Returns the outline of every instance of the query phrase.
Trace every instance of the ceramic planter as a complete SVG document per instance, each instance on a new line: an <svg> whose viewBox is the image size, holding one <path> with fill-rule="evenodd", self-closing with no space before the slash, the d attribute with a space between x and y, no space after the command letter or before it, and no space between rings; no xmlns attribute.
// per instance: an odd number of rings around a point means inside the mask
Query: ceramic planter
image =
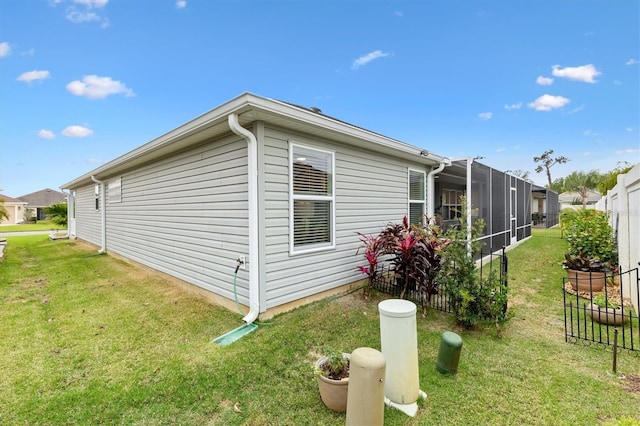
<svg viewBox="0 0 640 426"><path fill-rule="evenodd" d="M569 280L572 288L575 291L591 293L595 293L600 291L604 288L606 281L606 272L588 272L577 270L568 269L567 271Z"/></svg>
<svg viewBox="0 0 640 426"><path fill-rule="evenodd" d="M606 308L600 307L594 304L591 304L586 307L587 311L587 314L592 320L601 324L610 325L622 325L625 321L626 318L624 317L622 308Z"/></svg>
<svg viewBox="0 0 640 426"><path fill-rule="evenodd" d="M320 395L322 400L327 407L332 410L338 412L346 412L348 389L348 378L341 380L336 380L330 379L318 373L317 379ZM320 367L327 359L327 357L323 357L316 362L316 370L319 371ZM343 353L343 357L349 358L350 354Z"/></svg>

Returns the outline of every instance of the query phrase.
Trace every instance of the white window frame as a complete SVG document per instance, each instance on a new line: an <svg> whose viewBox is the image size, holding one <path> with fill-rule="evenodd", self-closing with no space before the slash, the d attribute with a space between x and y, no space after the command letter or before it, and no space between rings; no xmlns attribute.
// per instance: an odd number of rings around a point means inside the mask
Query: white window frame
<svg viewBox="0 0 640 426"><path fill-rule="evenodd" d="M461 216L463 212L466 208L466 205L460 204L460 198L466 195L464 190L457 189L443 188L442 191L442 199L441 208L443 220L457 220ZM451 197L445 196L445 193L455 193L456 204L450 203L446 199ZM445 207L448 213L456 209L460 212L453 218L449 218L450 214L445 217Z"/></svg>
<svg viewBox="0 0 640 426"><path fill-rule="evenodd" d="M426 189L426 172L422 170L414 169L409 168L407 174L408 191L407 196L408 201L407 206L407 216L409 219L410 224L411 222L411 204L418 204L422 205L423 216L426 212L426 196L427 198ZM411 174L414 173L422 175L422 189L423 187L422 199L411 199ZM421 225L424 225L424 217L421 221Z"/></svg>
<svg viewBox="0 0 640 426"><path fill-rule="evenodd" d="M122 202L121 183L121 177L117 177L108 181L108 188L107 192L108 198L108 204L120 203Z"/></svg>
<svg viewBox="0 0 640 426"><path fill-rule="evenodd" d="M335 249L335 152L289 141L289 249L290 255L295 255ZM294 193L293 174L294 152L296 148L300 148L317 152L329 156L331 164L331 194L323 196L319 195L303 195ZM319 243L300 247L296 247L294 243L294 206L296 200L325 201L330 201L330 221L329 225L330 229L329 235L330 241L325 243Z"/></svg>

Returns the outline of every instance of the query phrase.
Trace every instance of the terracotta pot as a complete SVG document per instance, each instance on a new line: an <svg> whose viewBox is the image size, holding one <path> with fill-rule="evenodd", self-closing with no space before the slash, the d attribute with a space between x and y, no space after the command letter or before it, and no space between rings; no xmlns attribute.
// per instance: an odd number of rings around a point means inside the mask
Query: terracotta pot
<svg viewBox="0 0 640 426"><path fill-rule="evenodd" d="M574 291L593 293L601 291L605 285L606 281L606 272L588 272L568 269L567 271L569 280Z"/></svg>
<svg viewBox="0 0 640 426"><path fill-rule="evenodd" d="M592 320L601 324L612 325L621 325L625 322L626 318L623 314L622 308L603 308L598 306L594 304L589 304L586 308L588 315Z"/></svg>
<svg viewBox="0 0 640 426"><path fill-rule="evenodd" d="M338 412L346 412L347 405L348 385L348 378L341 380L334 380L318 374L317 379L320 395L322 400L327 407L332 410ZM316 362L316 370L326 361L327 357L323 357ZM343 353L343 357L349 357L350 354Z"/></svg>

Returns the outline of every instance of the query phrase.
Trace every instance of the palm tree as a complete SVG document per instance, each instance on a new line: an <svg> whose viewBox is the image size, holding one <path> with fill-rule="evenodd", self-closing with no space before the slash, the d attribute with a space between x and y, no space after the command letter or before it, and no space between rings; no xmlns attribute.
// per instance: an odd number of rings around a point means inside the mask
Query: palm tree
<svg viewBox="0 0 640 426"><path fill-rule="evenodd" d="M4 200L2 199L0 199L0 222L5 219L9 219L9 215L4 205Z"/></svg>
<svg viewBox="0 0 640 426"><path fill-rule="evenodd" d="M49 219L57 225L66 227L67 225L68 219L67 215L68 211L66 203L57 203L50 206L46 208L46 211Z"/></svg>

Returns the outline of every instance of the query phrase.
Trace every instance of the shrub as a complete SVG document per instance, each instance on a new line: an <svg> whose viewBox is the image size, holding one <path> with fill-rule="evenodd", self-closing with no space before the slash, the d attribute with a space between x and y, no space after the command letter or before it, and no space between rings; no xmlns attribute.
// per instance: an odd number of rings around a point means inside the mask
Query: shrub
<svg viewBox="0 0 640 426"><path fill-rule="evenodd" d="M478 220L470 227L471 241L467 240L469 228L467 224L467 215L465 210L458 220L458 226L449 228L445 235L451 242L443 251L444 261L440 277L445 285L446 292L454 307L454 313L458 323L468 329L475 328L481 320L490 320L494 322L500 335L500 326L507 318L507 288L503 287L498 275L495 271L491 269L483 278L475 266L474 257L480 250L480 244L477 240L484 226L484 221Z"/></svg>
<svg viewBox="0 0 640 426"><path fill-rule="evenodd" d="M564 235L569 245L567 255L565 258L565 267L571 268L572 265L567 261L571 258L584 264L602 264L601 270L612 269L617 263L618 258L616 245L613 235L613 231L608 221L608 215L602 211L582 209L577 211L569 218L564 221L566 225Z"/></svg>

